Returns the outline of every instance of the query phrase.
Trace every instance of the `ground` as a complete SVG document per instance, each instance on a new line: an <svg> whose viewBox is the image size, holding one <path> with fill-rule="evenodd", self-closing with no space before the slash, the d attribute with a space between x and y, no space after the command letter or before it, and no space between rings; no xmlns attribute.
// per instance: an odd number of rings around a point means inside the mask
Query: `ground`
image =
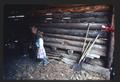
<svg viewBox="0 0 120 82"><path fill-rule="evenodd" d="M66 64L61 61L58 61L53 59L49 59L49 63L50 62L47 66L43 66L40 62L36 62L34 59L29 57L29 55L25 56L21 55L17 56L13 55L17 53L9 53L9 57L7 54L5 61L5 72L4 79L8 79L9 81L9 79L22 80L105 80L105 78L100 75L100 74L92 72L89 72L85 70L83 70L80 72L75 72L72 68L71 70L71 66Z"/></svg>

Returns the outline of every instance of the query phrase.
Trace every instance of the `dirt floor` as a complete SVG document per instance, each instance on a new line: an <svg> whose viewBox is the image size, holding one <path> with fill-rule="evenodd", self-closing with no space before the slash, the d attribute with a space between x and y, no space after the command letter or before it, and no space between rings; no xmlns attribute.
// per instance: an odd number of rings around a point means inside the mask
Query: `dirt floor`
<svg viewBox="0 0 120 82"><path fill-rule="evenodd" d="M6 63L5 66L5 74L4 79L10 80L8 79L23 80L105 80L105 78L100 75L100 74L92 72L89 72L85 70L80 71L82 72L78 72L72 71L74 70L70 68L70 65L68 65L62 62L63 61L58 61L53 59L49 59L49 63L50 62L47 66L43 66L41 63L37 62L34 60L30 58L28 57L30 56L20 56L15 58L14 60L11 58L9 57L13 57L12 56L8 57L6 58L8 58Z"/></svg>

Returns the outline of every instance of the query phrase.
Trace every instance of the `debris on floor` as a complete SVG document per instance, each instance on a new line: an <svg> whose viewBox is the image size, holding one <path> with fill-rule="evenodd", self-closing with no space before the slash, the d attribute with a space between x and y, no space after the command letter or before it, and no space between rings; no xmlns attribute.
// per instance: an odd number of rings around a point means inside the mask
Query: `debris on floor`
<svg viewBox="0 0 120 82"><path fill-rule="evenodd" d="M75 72L74 70L69 67L71 66L64 63L62 61L58 61L53 59L48 60L51 62L46 66L41 66L43 65L39 62L36 62L28 57L27 57L22 58L24 57L20 58L16 60L15 60L14 64L11 64L8 70L9 72L7 73L10 73L11 70L11 73L15 73L11 75L10 74L5 76L5 80L6 79L10 80L8 79L23 80L104 80L106 79L102 76L100 74L89 71L83 70Z"/></svg>

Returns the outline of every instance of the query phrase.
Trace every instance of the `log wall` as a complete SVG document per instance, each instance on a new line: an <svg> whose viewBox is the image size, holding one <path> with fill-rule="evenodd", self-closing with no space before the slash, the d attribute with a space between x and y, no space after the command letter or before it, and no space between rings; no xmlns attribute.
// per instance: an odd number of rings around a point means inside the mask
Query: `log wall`
<svg viewBox="0 0 120 82"><path fill-rule="evenodd" d="M46 51L48 48L52 48L51 51L54 47L53 53L54 52L60 51L58 50L61 49L65 50L65 54L67 52L68 54L71 53L73 57L74 56L74 52L78 52L80 56L82 49L85 38L86 32L87 32L88 24L90 25L90 31L89 31L87 40L85 46L90 40L94 40L97 35L100 34L100 36L97 40L94 46L90 52L89 54L94 55L92 54L102 57L100 56L106 57L107 46L106 46L108 38L108 33L102 30L101 27L103 25L107 25L111 24L112 13L111 10L112 10L110 6L102 5L78 5L76 6L71 7L69 6L54 6L49 8L31 11L28 13L29 17L28 22L32 22L30 24L34 23L39 30L43 32L44 32L44 38ZM67 57L69 56L64 56ZM79 58L78 56L77 58ZM70 51L72 52L69 52Z"/></svg>

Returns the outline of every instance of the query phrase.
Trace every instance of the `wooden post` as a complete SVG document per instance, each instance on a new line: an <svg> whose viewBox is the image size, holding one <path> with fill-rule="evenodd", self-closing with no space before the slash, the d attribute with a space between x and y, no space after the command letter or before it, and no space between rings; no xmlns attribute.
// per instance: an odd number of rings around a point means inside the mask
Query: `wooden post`
<svg viewBox="0 0 120 82"><path fill-rule="evenodd" d="M108 59L107 62L108 60L107 67L107 68L111 68L111 66L113 62L113 58L114 46L114 32L110 32L112 33L109 33L108 39L109 38L108 51ZM111 28L114 28L115 27L114 22L114 13L112 16Z"/></svg>

